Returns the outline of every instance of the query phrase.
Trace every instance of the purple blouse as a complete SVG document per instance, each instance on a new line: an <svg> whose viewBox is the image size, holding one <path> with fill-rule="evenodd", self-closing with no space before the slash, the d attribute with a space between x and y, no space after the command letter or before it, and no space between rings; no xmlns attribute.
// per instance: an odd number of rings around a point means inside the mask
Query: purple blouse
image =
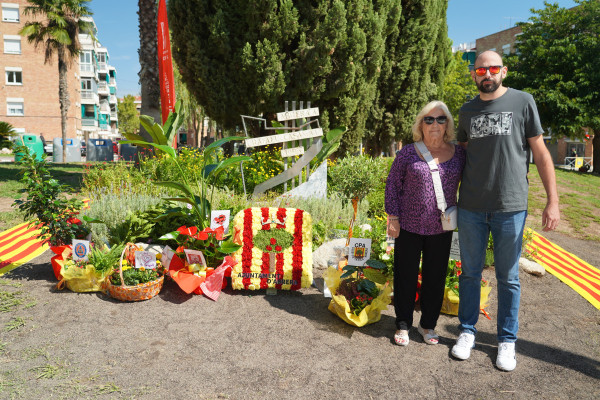
<svg viewBox="0 0 600 400"><path fill-rule="evenodd" d="M404 147L397 153L386 182L385 195L385 210L388 215L398 216L401 229L421 235L433 235L443 233L441 222L441 212L438 208L430 169L427 163L419 157L413 143ZM438 165L447 207L456 205L458 186L465 163L466 151L460 146L455 144L455 153L451 159Z"/></svg>

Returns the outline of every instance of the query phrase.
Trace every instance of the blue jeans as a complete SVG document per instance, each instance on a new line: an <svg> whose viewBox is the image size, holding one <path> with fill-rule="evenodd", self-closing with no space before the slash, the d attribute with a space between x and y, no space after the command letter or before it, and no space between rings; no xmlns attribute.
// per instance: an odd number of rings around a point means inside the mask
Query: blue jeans
<svg viewBox="0 0 600 400"><path fill-rule="evenodd" d="M465 331L476 334L475 326L477 322L480 310L480 284L489 234L491 232L494 245L494 262L498 288L497 333L498 342L513 342L517 341L519 303L520 302L519 261L521 252L523 233L527 211L489 213L491 212L474 212L459 208L458 213L458 221L460 250L462 265L462 273L459 278L459 310L460 332Z"/></svg>

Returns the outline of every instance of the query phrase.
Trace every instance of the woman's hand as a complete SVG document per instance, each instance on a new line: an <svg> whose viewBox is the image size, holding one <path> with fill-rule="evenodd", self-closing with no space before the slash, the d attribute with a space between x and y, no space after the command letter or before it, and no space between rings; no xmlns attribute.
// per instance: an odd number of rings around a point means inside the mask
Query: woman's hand
<svg viewBox="0 0 600 400"><path fill-rule="evenodd" d="M387 236L394 238L397 238L399 234L400 230L400 225L397 217L389 216L387 222Z"/></svg>

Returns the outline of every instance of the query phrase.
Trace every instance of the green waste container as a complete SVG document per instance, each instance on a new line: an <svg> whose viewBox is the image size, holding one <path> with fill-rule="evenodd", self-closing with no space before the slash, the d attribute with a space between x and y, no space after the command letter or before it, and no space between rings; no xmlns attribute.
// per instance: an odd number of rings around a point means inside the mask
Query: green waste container
<svg viewBox="0 0 600 400"><path fill-rule="evenodd" d="M17 137L14 144L18 146L22 145L28 148L31 154L35 155L35 159L41 160L44 153L44 145L39 136L31 134L22 134ZM24 154L23 152L16 152L15 155L15 162L19 161L23 158Z"/></svg>

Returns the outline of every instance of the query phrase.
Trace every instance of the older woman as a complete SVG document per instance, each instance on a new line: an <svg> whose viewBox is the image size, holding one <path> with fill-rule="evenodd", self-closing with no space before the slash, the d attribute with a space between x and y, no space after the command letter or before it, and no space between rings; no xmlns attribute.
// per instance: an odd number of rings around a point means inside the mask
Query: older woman
<svg viewBox="0 0 600 400"><path fill-rule="evenodd" d="M423 141L438 167L446 203L448 207L455 206L457 189L465 162L465 150L461 147L448 142L454 138L454 124L453 119L446 105L440 101L432 101L420 111L412 128L414 144L406 145L398 152L387 179L385 194L385 208L388 215L387 234L395 239L394 280L394 302L397 330L394 336L395 343L402 346L408 345L409 341L408 329L412 326L420 261L422 280L420 300L421 308L421 316L418 330L426 344L437 344L439 339L434 330L438 319L443 300L446 274L452 238L452 231L444 231L441 222L441 212L438 208L430 167L416 146L416 142Z"/></svg>

